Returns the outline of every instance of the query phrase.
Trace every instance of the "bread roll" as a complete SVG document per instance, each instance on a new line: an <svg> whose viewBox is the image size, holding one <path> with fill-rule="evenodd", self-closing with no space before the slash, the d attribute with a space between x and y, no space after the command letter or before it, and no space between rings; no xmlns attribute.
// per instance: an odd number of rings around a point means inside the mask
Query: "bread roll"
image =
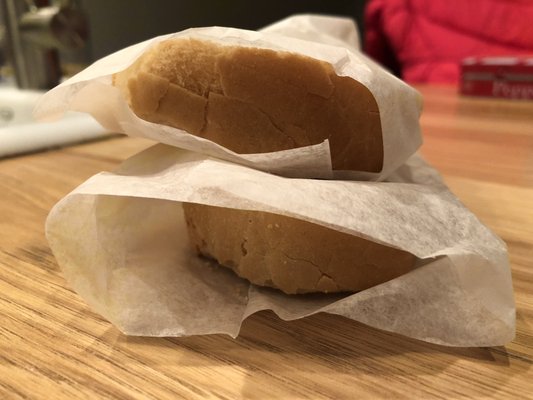
<svg viewBox="0 0 533 400"><path fill-rule="evenodd" d="M215 260L220 264L230 268L240 276L257 285L277 288L288 294L294 294L316 292L353 292L363 290L399 276L414 268L415 258L412 254L305 221L265 212L239 210L188 203L184 203L183 207L191 244L198 254Z"/></svg>
<svg viewBox="0 0 533 400"><path fill-rule="evenodd" d="M113 82L121 91L135 114L145 120L186 130L190 133L213 141L237 153L243 154L271 152L318 144L329 138L333 169L379 172L383 165L383 142L378 106L371 92L360 83L348 77L337 76L332 66L325 62L294 53L239 46L227 46L204 40L176 38L160 42L151 48L126 70L114 75Z"/></svg>

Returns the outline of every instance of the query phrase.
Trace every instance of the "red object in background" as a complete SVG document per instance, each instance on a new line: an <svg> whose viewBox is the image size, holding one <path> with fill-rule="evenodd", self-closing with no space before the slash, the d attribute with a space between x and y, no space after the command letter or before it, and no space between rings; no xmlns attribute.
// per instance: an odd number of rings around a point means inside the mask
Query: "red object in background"
<svg viewBox="0 0 533 400"><path fill-rule="evenodd" d="M533 54L533 0L369 0L365 12L365 50L369 56L388 68L408 82L415 83L459 83L461 61L467 57L481 55L516 56Z"/></svg>
<svg viewBox="0 0 533 400"><path fill-rule="evenodd" d="M493 57L475 58L473 57L463 60L461 67L461 76L460 93L464 95L480 96L515 99L533 99L533 56L529 57Z"/></svg>

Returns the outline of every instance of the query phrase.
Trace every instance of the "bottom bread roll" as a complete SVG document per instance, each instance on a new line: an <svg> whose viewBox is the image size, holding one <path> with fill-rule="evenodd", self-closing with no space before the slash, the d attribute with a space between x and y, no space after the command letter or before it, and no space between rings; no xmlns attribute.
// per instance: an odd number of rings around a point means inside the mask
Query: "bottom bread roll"
<svg viewBox="0 0 533 400"><path fill-rule="evenodd" d="M287 294L349 292L360 291L395 278L413 269L416 257L410 253L305 221L271 213L224 208L188 203L184 203L183 207L191 244L199 255L215 260L220 264L233 270L238 275L257 285L277 288Z"/></svg>

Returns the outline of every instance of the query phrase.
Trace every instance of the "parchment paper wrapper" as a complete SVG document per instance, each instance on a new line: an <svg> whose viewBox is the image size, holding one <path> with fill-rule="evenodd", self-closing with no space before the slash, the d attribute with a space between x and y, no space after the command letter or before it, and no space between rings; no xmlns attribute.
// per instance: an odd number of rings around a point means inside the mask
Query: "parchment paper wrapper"
<svg viewBox="0 0 533 400"><path fill-rule="evenodd" d="M271 309L283 319L292 320L320 312L342 315L375 327L431 342L454 346L483 346L502 345L514 337L515 312L510 272L505 244L480 222L446 188L435 171L416 154L385 182L331 181L284 178L202 155L159 144L129 159L114 173L101 173L91 178L59 202L52 210L47 221L47 236L52 249L70 284L91 306L125 333L130 335L171 336L222 333L237 336L243 319L260 310ZM398 278L352 295L305 295L289 296L275 290L256 287L224 268L199 258L190 251L181 205L182 201L225 207L272 212L301 219L411 252L419 258L418 268Z"/></svg>
<svg viewBox="0 0 533 400"><path fill-rule="evenodd" d="M297 16L279 22L259 32L217 27L189 29L175 34L158 37L127 48L101 59L77 75L45 94L35 109L35 116L42 119L56 117L68 110L87 112L109 130L152 139L158 142L202 153L265 171L287 176L350 179L381 180L403 163L421 144L418 120L421 106L420 94L357 51L358 41L357 32L353 22L349 19L317 16ZM381 173L372 173L357 171L332 171L329 144L327 140L323 143L296 149L262 154L237 154L210 141L191 135L185 131L145 121L137 117L130 109L117 88L112 86L112 74L126 69L146 50L161 40L178 37L205 39L224 44L263 48L298 53L331 63L338 75L351 77L366 86L374 96L379 106L384 146L384 164Z"/></svg>

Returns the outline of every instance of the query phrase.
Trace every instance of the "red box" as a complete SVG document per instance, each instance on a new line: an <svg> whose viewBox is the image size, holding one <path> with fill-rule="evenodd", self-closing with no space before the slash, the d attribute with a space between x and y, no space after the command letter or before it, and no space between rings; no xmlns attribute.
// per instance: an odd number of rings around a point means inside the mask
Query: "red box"
<svg viewBox="0 0 533 400"><path fill-rule="evenodd" d="M533 56L523 57L471 57L463 60L461 64L461 76L460 93L464 95L529 100L533 99Z"/></svg>

